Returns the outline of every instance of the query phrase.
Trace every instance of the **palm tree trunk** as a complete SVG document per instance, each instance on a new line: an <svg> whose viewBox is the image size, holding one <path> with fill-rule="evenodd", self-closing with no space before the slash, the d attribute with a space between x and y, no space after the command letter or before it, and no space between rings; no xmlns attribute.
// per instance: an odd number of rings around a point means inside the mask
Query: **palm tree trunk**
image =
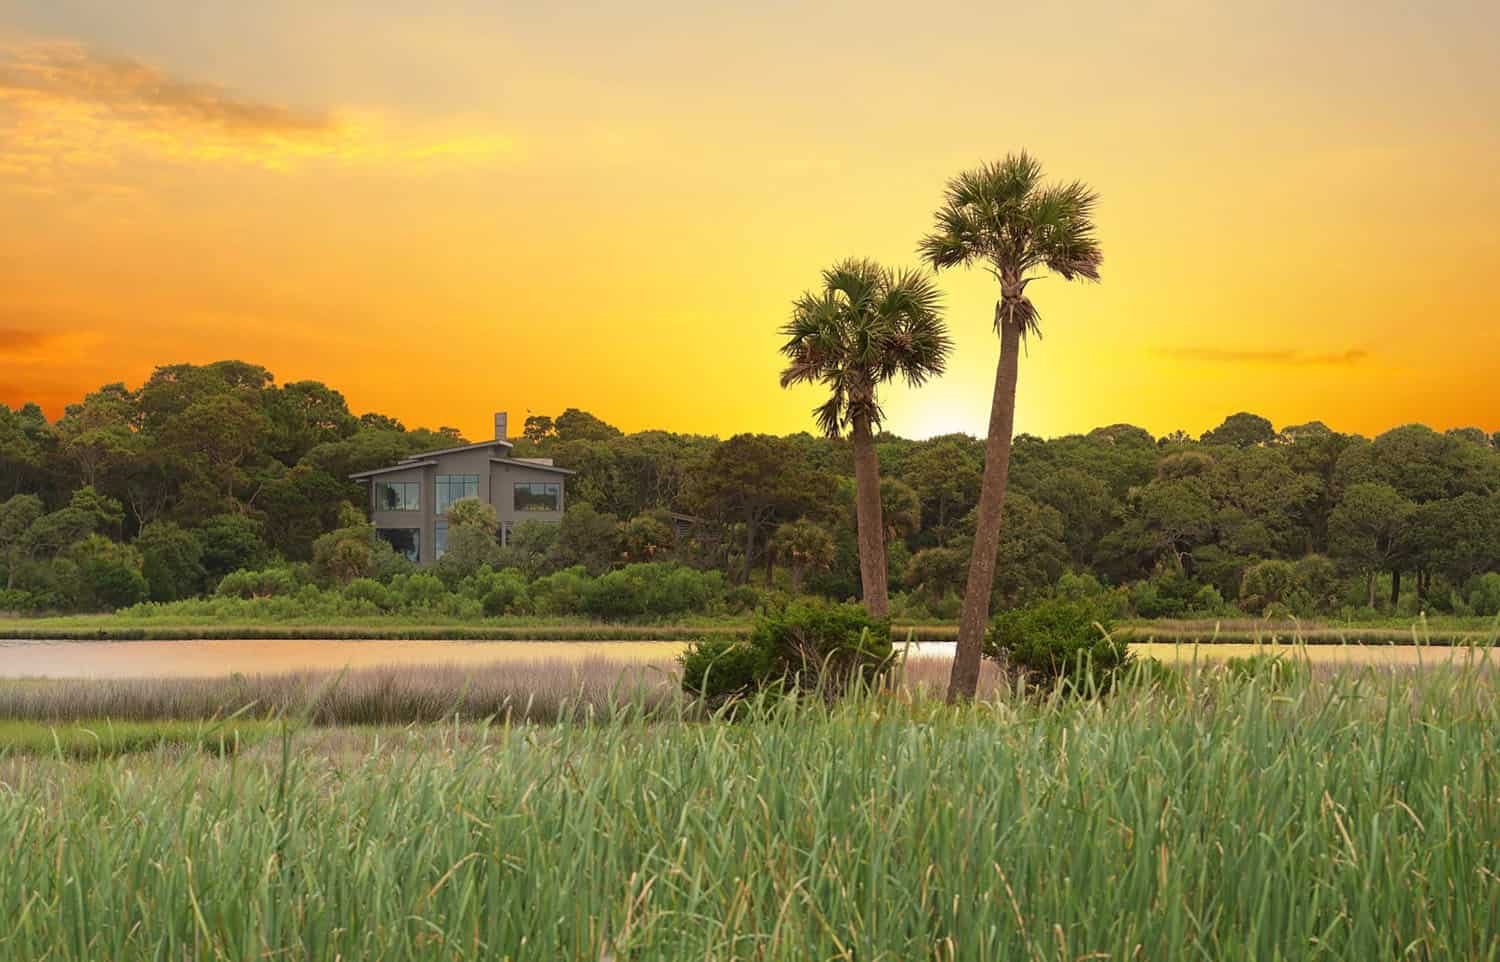
<svg viewBox="0 0 1500 962"><path fill-rule="evenodd" d="M879 484L879 466L870 424L868 418L856 418L852 426L852 441L856 487L856 509L862 590L865 605L872 618L886 618L889 611L886 556Z"/></svg>
<svg viewBox="0 0 1500 962"><path fill-rule="evenodd" d="M1009 460L1013 430L1018 372L1018 358L1021 330L1016 324L1002 323L1000 356L998 362L974 541L947 701L951 704L973 698L977 690L984 634L989 618L989 608L1000 539L1003 507L1008 481Z"/></svg>

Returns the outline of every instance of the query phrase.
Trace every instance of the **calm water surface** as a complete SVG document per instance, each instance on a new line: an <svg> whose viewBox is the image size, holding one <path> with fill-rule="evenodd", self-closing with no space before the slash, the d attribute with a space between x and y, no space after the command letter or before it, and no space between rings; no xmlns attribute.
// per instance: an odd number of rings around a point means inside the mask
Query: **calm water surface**
<svg viewBox="0 0 1500 962"><path fill-rule="evenodd" d="M77 642L0 641L0 677L115 678L150 677L187 677L350 669L397 665L490 664L512 661L580 660L588 658L669 662L685 647L681 641L564 642L560 641L499 641L195 640L189 641ZM1308 657L1316 664L1415 666L1486 657L1465 649L1324 645L1305 648ZM1131 646L1139 654L1170 662L1192 662L1243 656L1270 649L1249 644L1181 645L1157 643ZM928 643L912 647L918 656L952 657L953 643ZM1278 649L1296 655L1305 649Z"/></svg>

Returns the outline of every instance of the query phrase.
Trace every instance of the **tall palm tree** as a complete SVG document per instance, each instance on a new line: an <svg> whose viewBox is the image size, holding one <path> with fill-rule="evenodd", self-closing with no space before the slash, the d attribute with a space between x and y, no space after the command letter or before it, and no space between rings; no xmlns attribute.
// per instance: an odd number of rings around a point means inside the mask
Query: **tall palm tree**
<svg viewBox="0 0 1500 962"><path fill-rule="evenodd" d="M900 376L914 387L943 372L950 344L940 312L940 297L931 279L919 270L893 271L867 260L850 259L824 271L821 291L804 293L795 303L792 317L782 330L788 339L781 349L790 362L780 377L783 388L802 382L823 384L830 391L829 400L814 410L819 427L828 437L837 437L848 427L854 454L857 526L863 598L873 617L886 618L889 609L884 525L882 520L878 461L873 437L884 416L877 397L877 386Z"/></svg>
<svg viewBox="0 0 1500 962"><path fill-rule="evenodd" d="M959 174L946 187L943 206L937 211L935 230L920 241L919 252L934 269L980 264L1000 283L1001 297L995 307L994 322L1000 345L975 536L948 695L949 702L972 698L976 692L982 648L999 545L1015 409L1018 353L1022 342L1030 333L1040 335L1039 314L1026 292L1028 284L1050 271L1068 279L1098 280L1101 255L1092 218L1098 195L1083 182L1044 185L1041 164L1024 151Z"/></svg>

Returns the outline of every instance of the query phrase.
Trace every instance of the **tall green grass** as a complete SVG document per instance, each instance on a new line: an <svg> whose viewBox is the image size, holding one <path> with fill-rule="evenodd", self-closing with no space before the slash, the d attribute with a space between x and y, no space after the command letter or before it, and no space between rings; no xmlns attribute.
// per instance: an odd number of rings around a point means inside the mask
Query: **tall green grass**
<svg viewBox="0 0 1500 962"><path fill-rule="evenodd" d="M273 729L267 720L257 719L181 721L161 720L148 722L100 718L58 722L31 720L0 719L0 753L24 754L74 759L94 759L162 749L190 748L222 755L234 753L266 736Z"/></svg>
<svg viewBox="0 0 1500 962"><path fill-rule="evenodd" d="M390 742L357 757L281 746L230 758L143 756L78 765L42 759L1 767L0 820L11 847L0 868L0 959L396 959L765 960L1495 959L1500 948L1500 711L1488 672L1431 668L1424 672L1345 672L1269 686L1258 673L1191 673L1180 686L1127 685L1104 702L1009 695L964 711L887 694L868 696L830 710L786 703L735 722L642 721L625 710L598 724L493 729L478 743Z"/></svg>

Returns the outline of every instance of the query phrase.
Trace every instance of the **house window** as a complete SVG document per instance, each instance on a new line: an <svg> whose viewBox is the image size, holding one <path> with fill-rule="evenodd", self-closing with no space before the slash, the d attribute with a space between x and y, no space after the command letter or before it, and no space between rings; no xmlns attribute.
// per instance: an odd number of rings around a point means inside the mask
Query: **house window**
<svg viewBox="0 0 1500 962"><path fill-rule="evenodd" d="M419 499L420 483L415 481L401 482L376 481L375 487L375 511L418 511L420 506Z"/></svg>
<svg viewBox="0 0 1500 962"><path fill-rule="evenodd" d="M434 554L434 558L440 558L446 553L448 536L448 523L445 521L437 521L435 525Z"/></svg>
<svg viewBox="0 0 1500 962"><path fill-rule="evenodd" d="M436 501L435 510L438 515L446 514L453 502L465 498L477 498L479 477L475 475L437 475L435 481Z"/></svg>
<svg viewBox="0 0 1500 962"><path fill-rule="evenodd" d="M560 510L561 494L561 485L557 483L516 483L514 487L514 507L516 511L537 512L556 512Z"/></svg>
<svg viewBox="0 0 1500 962"><path fill-rule="evenodd" d="M414 563L420 560L420 530L415 528L377 528L376 535L390 544L395 551Z"/></svg>

